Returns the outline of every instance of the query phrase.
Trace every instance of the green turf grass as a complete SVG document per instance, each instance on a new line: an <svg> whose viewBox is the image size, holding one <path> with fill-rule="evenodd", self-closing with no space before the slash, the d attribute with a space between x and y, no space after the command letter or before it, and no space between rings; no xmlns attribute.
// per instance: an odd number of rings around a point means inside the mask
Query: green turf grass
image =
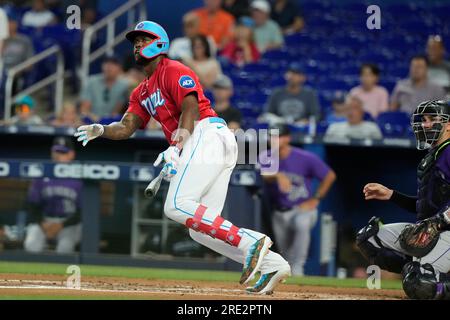
<svg viewBox="0 0 450 320"><path fill-rule="evenodd" d="M213 281L238 282L241 274L236 272L195 270L165 269L141 268L110 266L81 265L81 276L92 276L115 277L151 279L174 280ZM60 264L36 263L8 262L0 262L0 273L38 274L65 275L68 265ZM287 280L286 284L300 285L362 288L366 288L366 279L340 279L328 277L309 277L292 277ZM401 282L397 280L381 280L381 289L401 289Z"/></svg>

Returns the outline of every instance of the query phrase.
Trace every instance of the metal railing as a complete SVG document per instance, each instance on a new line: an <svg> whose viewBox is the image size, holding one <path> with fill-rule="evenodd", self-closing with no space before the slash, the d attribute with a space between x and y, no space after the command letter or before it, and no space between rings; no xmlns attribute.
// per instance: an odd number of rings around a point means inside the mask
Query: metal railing
<svg viewBox="0 0 450 320"><path fill-rule="evenodd" d="M147 15L146 10L146 0L131 0L118 8L110 14L85 30L83 38L82 49L81 84L82 83L83 88L86 83L88 76L89 76L90 64L105 54L112 54L113 50L112 49L120 43L125 40L125 35L129 30L125 30L116 35L115 36L116 28L115 23L118 18L127 13L127 26L130 27L140 21L145 20ZM99 31L106 27L106 43L91 53L91 44L94 37ZM136 19L136 11L138 11L138 19Z"/></svg>
<svg viewBox="0 0 450 320"><path fill-rule="evenodd" d="M5 108L4 119L8 121L11 117L11 112L13 101L20 95L29 95L53 83L56 83L54 99L55 111L59 112L62 107L63 103L64 75L65 66L63 53L61 49L58 45L54 45L38 54L15 66L8 70L5 86ZM56 72L37 82L13 96L13 86L15 77L23 71L29 68L39 62L55 54L57 58Z"/></svg>

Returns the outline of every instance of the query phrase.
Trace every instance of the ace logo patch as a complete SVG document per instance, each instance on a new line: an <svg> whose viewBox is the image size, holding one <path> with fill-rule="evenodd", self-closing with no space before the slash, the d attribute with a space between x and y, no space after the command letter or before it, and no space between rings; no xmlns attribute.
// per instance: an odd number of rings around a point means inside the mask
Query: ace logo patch
<svg viewBox="0 0 450 320"><path fill-rule="evenodd" d="M182 76L181 76L179 80L179 85L183 88L187 89L194 88L196 85L195 81L190 76L186 75Z"/></svg>

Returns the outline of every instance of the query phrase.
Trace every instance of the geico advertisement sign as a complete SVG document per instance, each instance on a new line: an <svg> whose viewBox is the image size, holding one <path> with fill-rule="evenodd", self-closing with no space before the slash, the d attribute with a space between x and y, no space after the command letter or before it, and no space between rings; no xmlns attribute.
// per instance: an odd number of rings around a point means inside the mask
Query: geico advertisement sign
<svg viewBox="0 0 450 320"><path fill-rule="evenodd" d="M87 164L56 164L54 167L54 176L58 178L77 178L98 179L117 180L120 176L120 167L113 165Z"/></svg>
<svg viewBox="0 0 450 320"><path fill-rule="evenodd" d="M4 177L9 175L10 173L10 167L8 163L4 162L0 162L0 176Z"/></svg>

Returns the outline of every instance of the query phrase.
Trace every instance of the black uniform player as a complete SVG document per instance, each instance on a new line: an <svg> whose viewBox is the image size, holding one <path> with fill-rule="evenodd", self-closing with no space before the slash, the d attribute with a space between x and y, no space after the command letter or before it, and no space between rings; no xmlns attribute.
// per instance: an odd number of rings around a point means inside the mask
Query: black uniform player
<svg viewBox="0 0 450 320"><path fill-rule="evenodd" d="M420 258L403 249L399 237L405 227L412 224L400 223L382 225L379 218L373 217L367 226L360 230L357 236L357 243L362 253L371 263L391 272L402 273L403 287L408 297L419 299L450 299L450 277L447 273L450 269L450 120L450 105L448 101L434 100L421 103L414 112L411 123L417 140L417 146L419 150L429 149L428 153L418 166L418 191L417 196L408 196L379 184L375 183L368 183L364 188L365 200L374 199L392 201L401 207L417 214L417 220L431 222L435 225L440 233L439 239L429 252Z"/></svg>

